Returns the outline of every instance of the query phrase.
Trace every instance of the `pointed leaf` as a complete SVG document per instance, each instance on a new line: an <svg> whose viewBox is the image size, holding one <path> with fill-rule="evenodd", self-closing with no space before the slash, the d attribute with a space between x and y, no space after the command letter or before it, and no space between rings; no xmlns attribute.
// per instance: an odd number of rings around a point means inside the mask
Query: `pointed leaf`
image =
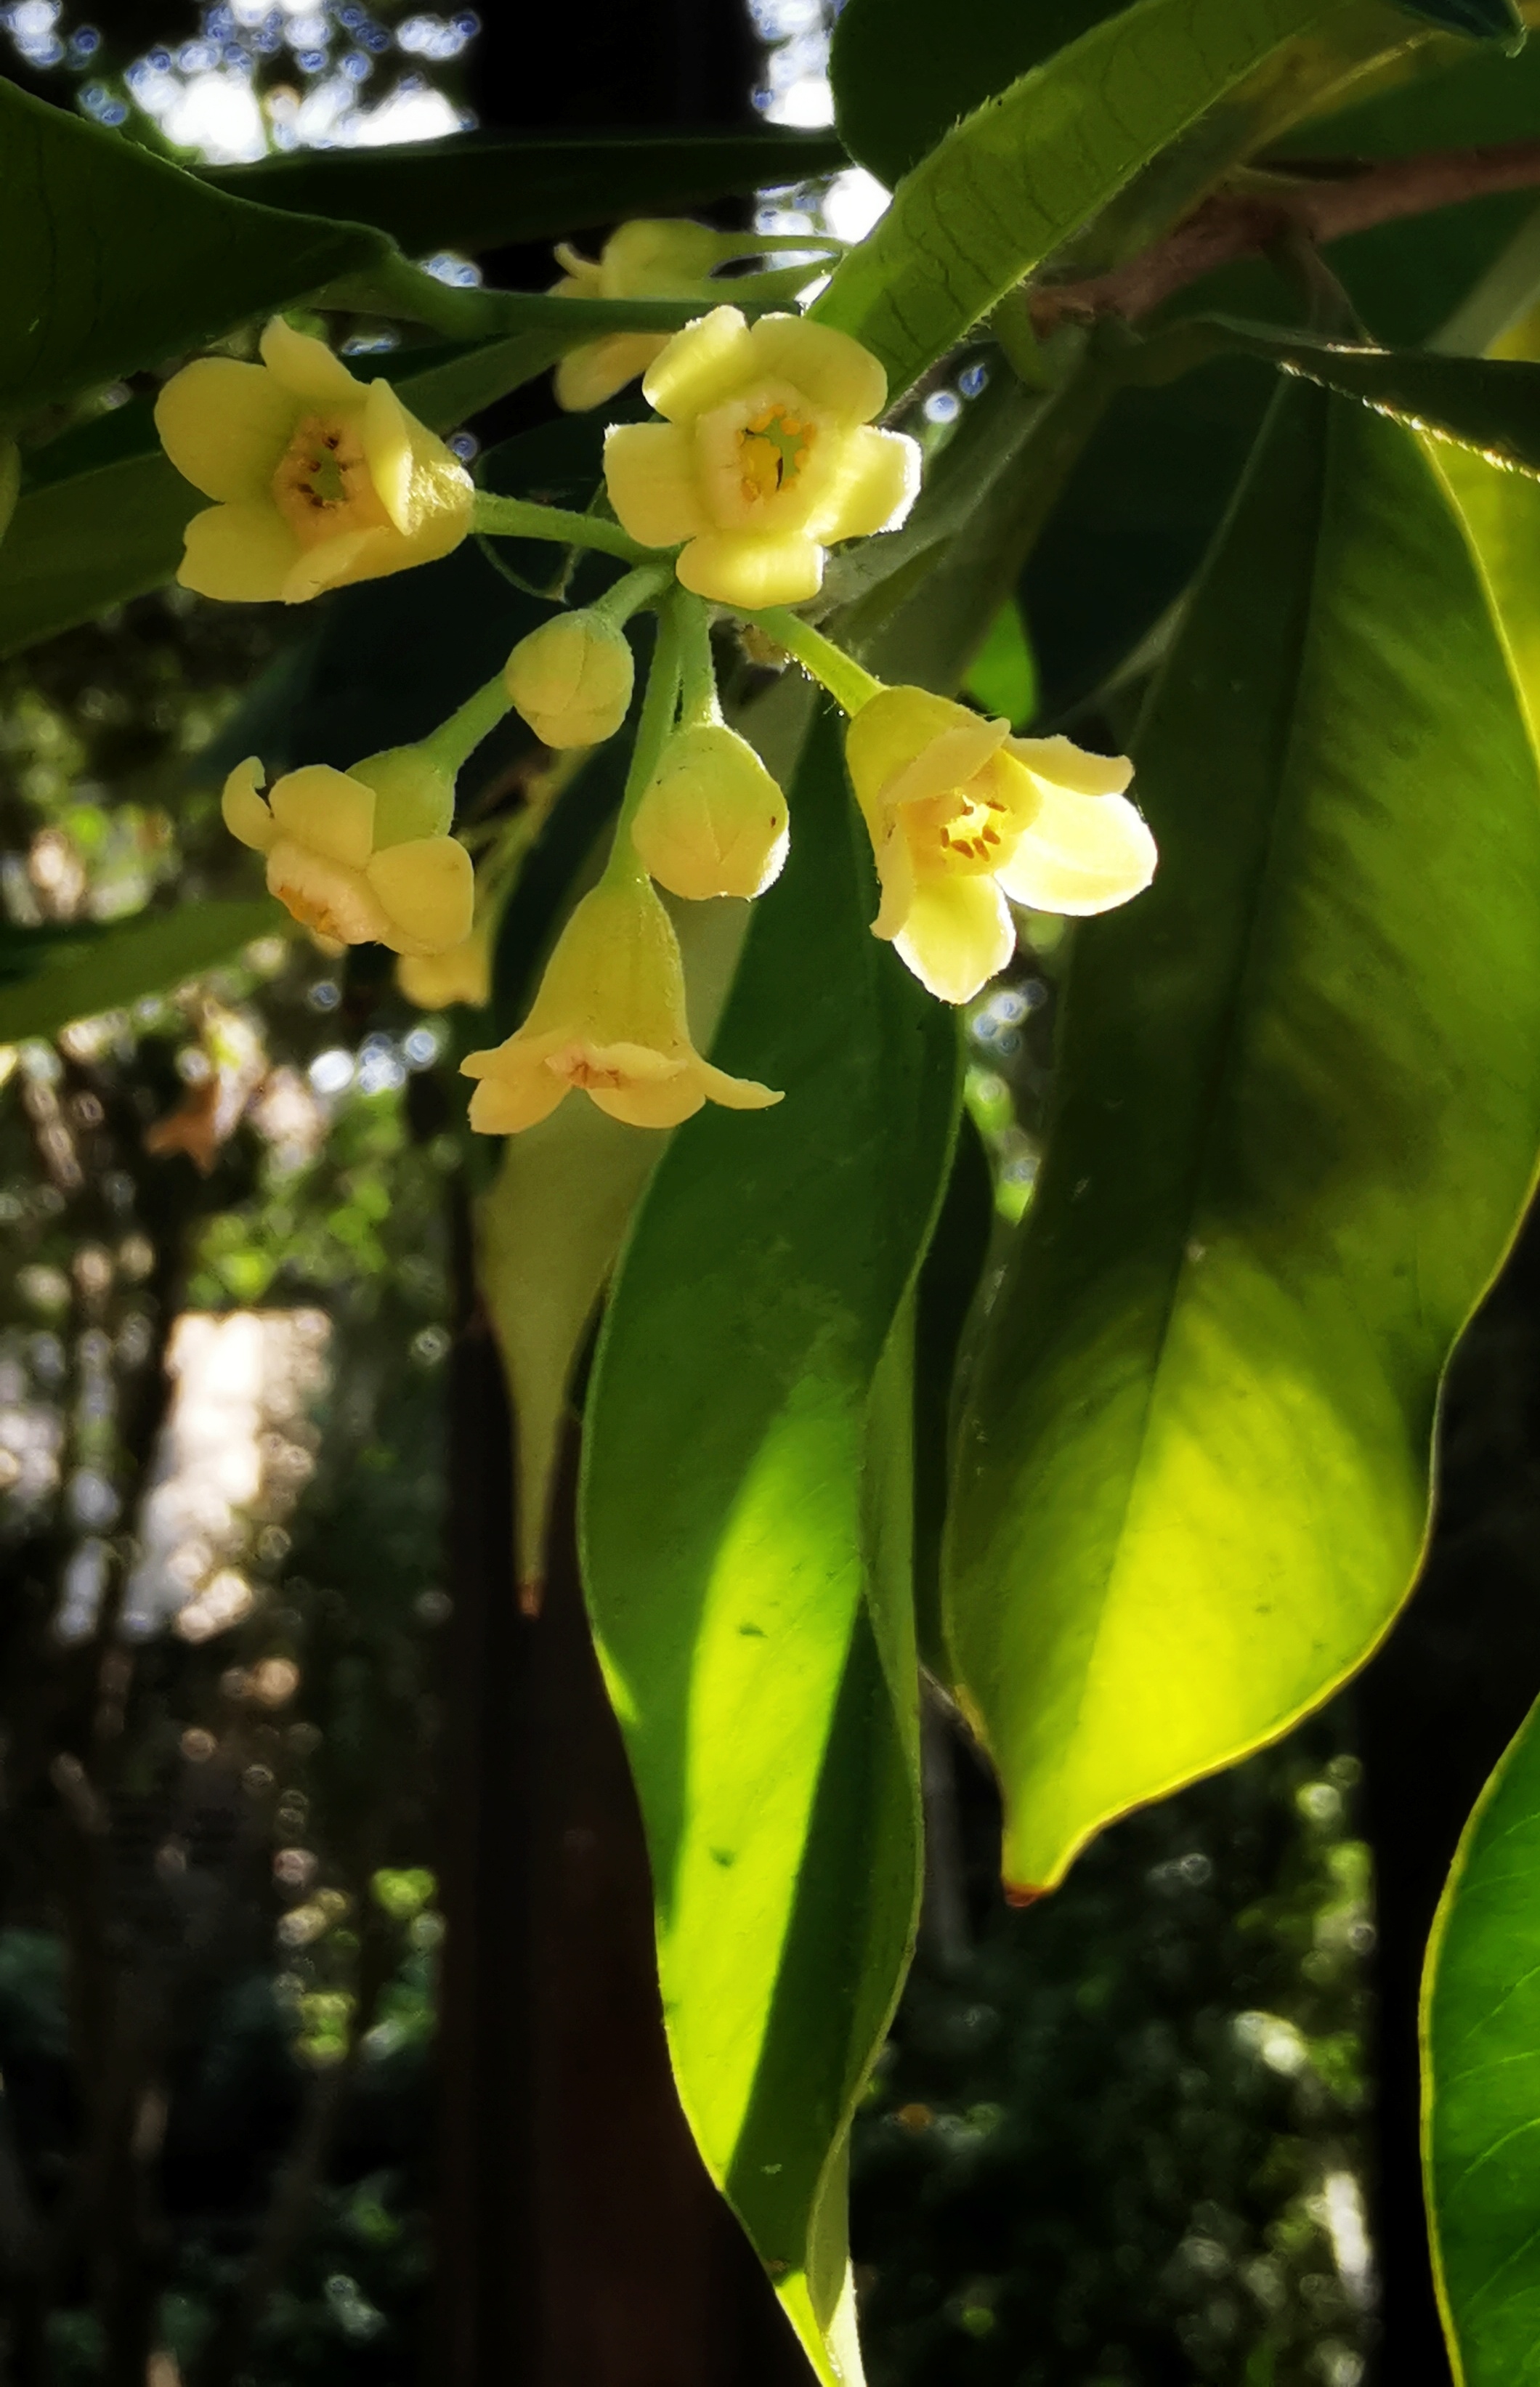
<svg viewBox="0 0 1540 2387"><path fill-rule="evenodd" d="M1423 1989L1425 2178L1436 2287L1458 2387L1517 2387L1536 2376L1540 2326L1540 1711L1533 1711L1487 1785L1462 1838L1430 1939Z"/></svg>
<svg viewBox="0 0 1540 2387"><path fill-rule="evenodd" d="M904 388L1002 297L1113 199L1152 158L1290 43L1345 14L1345 0L1136 0L1136 4L1093 28L958 124L902 183L873 234L842 259L813 312L863 340L883 360L894 395Z"/></svg>
<svg viewBox="0 0 1540 2387"><path fill-rule="evenodd" d="M545 139L491 134L369 150L299 151L259 162L206 170L202 178L221 191L271 207L379 226L411 256L447 247L471 251L541 240L637 215L668 215L709 201L835 171L846 161L842 145L831 133L766 131L755 133Z"/></svg>
<svg viewBox="0 0 1540 2387"><path fill-rule="evenodd" d="M1516 0L1395 0L1405 12L1442 30L1470 37L1500 40L1515 45L1524 38L1524 26Z"/></svg>
<svg viewBox="0 0 1540 2387"><path fill-rule="evenodd" d="M169 912L143 915L64 942L49 931L36 931L35 967L25 969L20 930L10 930L0 967L0 1043L50 1036L71 1022L125 1007L143 997L165 991L237 954L243 946L259 938L291 932L289 917L271 897L252 901L199 901Z"/></svg>
<svg viewBox="0 0 1540 2387"><path fill-rule="evenodd" d="M1425 1530L1433 1408L1449 1347L1498 1263L1530 1185L1540 1132L1540 785L1510 672L1460 529L1410 434L1307 385L1283 394L1139 738L1136 788L1162 848L1154 890L1081 933L1067 1007L1057 1123L1009 1279L995 1305L960 1444L945 1602L954 1661L1006 1785L1006 1879L1025 1889L1052 1885L1102 1824L1275 1736L1355 1669L1389 1624L1413 1576Z"/></svg>
<svg viewBox="0 0 1540 2387"><path fill-rule="evenodd" d="M661 1975L675 2075L704 2157L744 2224L825 2381L856 2376L844 2242L844 2152L852 2108L886 2027L908 1955L918 1883L906 1335L894 1331L942 1187L955 1119L956 1025L869 935L876 882L829 723L814 734L791 790L792 855L781 881L757 903L715 1060L787 1090L780 1107L752 1116L708 1109L679 1131L659 1167L623 1263L588 1401L584 1509L586 1580L598 1641L640 1793L654 1875Z"/></svg>

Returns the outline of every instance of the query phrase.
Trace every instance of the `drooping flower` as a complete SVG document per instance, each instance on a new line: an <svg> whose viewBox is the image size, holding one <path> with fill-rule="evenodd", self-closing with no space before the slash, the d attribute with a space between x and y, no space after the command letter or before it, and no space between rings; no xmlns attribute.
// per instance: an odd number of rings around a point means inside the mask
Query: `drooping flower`
<svg viewBox="0 0 1540 2387"><path fill-rule="evenodd" d="M695 1113L709 1100L734 1109L761 1109L781 1101L781 1094L713 1067L693 1048L686 1017L682 963L674 929L657 896L644 878L604 879L578 903L557 944L526 1021L501 1047L470 1054L461 1065L463 1073L480 1080L469 1106L472 1128L493 1135L518 1132L549 1116L574 1087L586 1092L600 1109L631 1125L669 1129Z"/></svg>
<svg viewBox="0 0 1540 2387"><path fill-rule="evenodd" d="M721 235L690 221L642 219L621 224L606 242L598 261L586 259L563 243L554 252L566 272L550 295L611 299L708 297L710 271L721 255ZM598 406L646 370L669 342L669 332L612 333L569 352L555 367L554 393L558 405L567 410L583 410Z"/></svg>
<svg viewBox="0 0 1540 2387"><path fill-rule="evenodd" d="M787 314L766 314L751 326L738 309L723 305L671 338L644 378L644 393L665 422L611 428L605 441L605 477L614 512L628 534L648 547L685 546L675 567L682 585L699 595L745 610L803 601L821 587L825 549L836 541L898 526L917 492L921 457L912 438L871 427L886 401L886 377L879 362L853 338L831 327Z"/></svg>
<svg viewBox="0 0 1540 2387"><path fill-rule="evenodd" d="M303 926L345 944L379 941L399 954L424 955L445 953L469 938L473 921L473 867L465 848L447 832L453 807L452 785L414 750L406 748L367 759L343 773L324 765L306 765L279 778L263 797L261 762L251 758L229 774L221 808L226 826L240 841L266 855L268 888Z"/></svg>
<svg viewBox="0 0 1540 2387"><path fill-rule="evenodd" d="M473 489L469 475L449 448L409 412L385 380L361 385L326 347L275 316L260 336L260 365L215 357L195 360L166 384L156 404L156 423L168 457L186 480L218 502L188 523L179 581L207 597L234 601L305 601L325 588L390 574L440 558L459 544L470 527Z"/></svg>
<svg viewBox="0 0 1540 2387"><path fill-rule="evenodd" d="M756 897L778 877L789 849L788 809L783 792L749 743L723 723L699 723L677 729L668 740L632 823L632 841L649 875L675 894L696 901L717 896Z"/></svg>
<svg viewBox="0 0 1540 2387"><path fill-rule="evenodd" d="M625 631L600 611L589 608L559 614L542 624L515 646L505 667L505 684L514 707L546 745L557 750L595 745L612 737L622 726L631 701L635 675L634 657Z"/></svg>
<svg viewBox="0 0 1540 2387"><path fill-rule="evenodd" d="M1125 903L1149 884L1157 863L1155 842L1143 819L1124 793L1133 775L1130 761L1087 753L1062 736L1041 739L1012 737L1008 721L983 719L962 706L914 687L886 688L855 714L847 734L847 762L877 861L882 900L873 933L894 941L902 959L931 991L950 1003L966 1002L1006 963L1016 943L1007 898L1037 910L1076 916L1100 913Z"/></svg>

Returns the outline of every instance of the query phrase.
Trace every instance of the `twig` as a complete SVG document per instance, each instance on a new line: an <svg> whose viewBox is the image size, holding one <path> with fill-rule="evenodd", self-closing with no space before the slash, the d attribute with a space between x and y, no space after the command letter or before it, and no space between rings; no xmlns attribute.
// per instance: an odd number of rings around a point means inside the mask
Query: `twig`
<svg viewBox="0 0 1540 2387"><path fill-rule="evenodd" d="M1540 140L1529 139L1499 145L1439 151L1364 166L1335 160L1301 160L1284 172L1216 193L1158 244L1109 272L1079 282L1041 284L1029 294L1033 326L1042 335L1067 322L1090 322L1107 315L1135 322L1216 268L1264 251L1282 240L1303 237L1319 245L1470 199L1540 187Z"/></svg>

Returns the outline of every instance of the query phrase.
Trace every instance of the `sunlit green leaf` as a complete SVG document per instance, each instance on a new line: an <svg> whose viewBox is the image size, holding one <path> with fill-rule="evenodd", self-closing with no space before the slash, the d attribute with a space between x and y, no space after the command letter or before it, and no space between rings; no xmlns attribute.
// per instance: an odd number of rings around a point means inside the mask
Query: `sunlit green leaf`
<svg viewBox="0 0 1540 2387"><path fill-rule="evenodd" d="M1462 1838L1431 1937L1423 1990L1425 2166L1435 2279L1458 2387L1517 2387L1535 2375L1540 2330L1540 1712L1534 1710L1491 1778Z"/></svg>
<svg viewBox="0 0 1540 2387"><path fill-rule="evenodd" d="M20 941L28 932L10 929L0 966L0 1043L49 1036L70 1022L121 1008L229 960L253 940L291 930L287 916L271 897L256 901L204 901L142 916L64 941L46 931L37 931L36 968L22 974Z"/></svg>
<svg viewBox="0 0 1540 2387"><path fill-rule="evenodd" d="M917 1888L906 1335L894 1332L945 1175L955 1115L956 1027L868 933L876 895L869 853L828 725L815 736L791 790L792 853L782 880L759 902L714 1058L787 1091L780 1107L753 1116L709 1109L681 1130L660 1165L624 1260L588 1402L584 1527L590 1611L644 1808L655 1887L661 1974L675 2075L697 2137L827 2382L853 2375L843 2216L844 2143L853 2103L883 2034L907 1957Z"/></svg>
<svg viewBox="0 0 1540 2387"><path fill-rule="evenodd" d="M1025 1888L1051 1885L1102 1823L1275 1735L1355 1668L1389 1623L1413 1576L1425 1528L1433 1400L1449 1347L1498 1262L1530 1184L1540 1131L1540 788L1521 712L1483 587L1437 478L1403 428L1306 385L1284 394L1151 708L1134 783L1162 848L1154 890L1079 935L1065 1023L1061 1096L1044 1168L979 1366L955 1478L946 1607L955 1665L1001 1770L1008 1800L1006 1879Z"/></svg>
<svg viewBox="0 0 1540 2387"><path fill-rule="evenodd" d="M1294 40L1353 13L1350 0L1140 0L1097 26L965 120L905 178L872 235L841 261L814 312L865 341L883 360L893 389L902 389L1130 183L1142 166Z"/></svg>
<svg viewBox="0 0 1540 2387"><path fill-rule="evenodd" d="M989 715L1008 718L1016 728L1023 726L1030 718L1037 705L1037 678L1033 657L1018 605L1013 597L997 612L986 638L971 663L964 685L967 693Z"/></svg>
<svg viewBox="0 0 1540 2387"><path fill-rule="evenodd" d="M543 139L490 134L394 147L294 153L257 163L206 170L203 179L225 192L265 205L378 226L410 255L423 256L444 247L474 250L536 241L637 215L672 214L712 200L835 171L845 161L842 144L830 134L768 131L757 133Z"/></svg>
<svg viewBox="0 0 1540 2387"><path fill-rule="evenodd" d="M1521 360L1386 350L1276 333L1269 329L1214 318L1214 335L1241 352L1269 359L1286 370L1364 402L1413 426L1480 451L1493 462L1540 477L1540 364Z"/></svg>

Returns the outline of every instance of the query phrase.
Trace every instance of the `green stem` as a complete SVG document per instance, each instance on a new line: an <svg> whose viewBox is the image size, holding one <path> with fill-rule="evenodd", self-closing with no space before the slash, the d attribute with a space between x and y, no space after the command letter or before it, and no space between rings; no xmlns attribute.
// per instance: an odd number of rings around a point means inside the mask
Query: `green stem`
<svg viewBox="0 0 1540 2387"><path fill-rule="evenodd" d="M632 539L617 524L597 517L478 490L473 502L473 527L476 532L496 537L525 537L593 548L629 562L648 561L651 552Z"/></svg>
<svg viewBox="0 0 1540 2387"><path fill-rule="evenodd" d="M764 631L772 640L785 648L813 678L829 693L847 714L852 715L880 691L883 684L805 621L785 608L775 607L741 616Z"/></svg>
<svg viewBox="0 0 1540 2387"><path fill-rule="evenodd" d="M631 826L642 799L654 776L666 740L674 730L682 670L677 607L672 600L660 610L656 638L630 764L604 878L612 882L628 883L646 879L647 876L631 839Z"/></svg>
<svg viewBox="0 0 1540 2387"><path fill-rule="evenodd" d="M634 613L651 601L675 577L672 562L643 564L625 575L597 600L588 610L618 627L623 626Z"/></svg>
<svg viewBox="0 0 1540 2387"><path fill-rule="evenodd" d="M501 672L468 698L445 723L422 742L422 751L449 776L456 775L470 755L512 707Z"/></svg>
<svg viewBox="0 0 1540 2387"><path fill-rule="evenodd" d="M720 724L723 717L718 694L711 641L709 609L702 600L682 591L675 604L681 633L683 693L682 714L688 726Z"/></svg>

